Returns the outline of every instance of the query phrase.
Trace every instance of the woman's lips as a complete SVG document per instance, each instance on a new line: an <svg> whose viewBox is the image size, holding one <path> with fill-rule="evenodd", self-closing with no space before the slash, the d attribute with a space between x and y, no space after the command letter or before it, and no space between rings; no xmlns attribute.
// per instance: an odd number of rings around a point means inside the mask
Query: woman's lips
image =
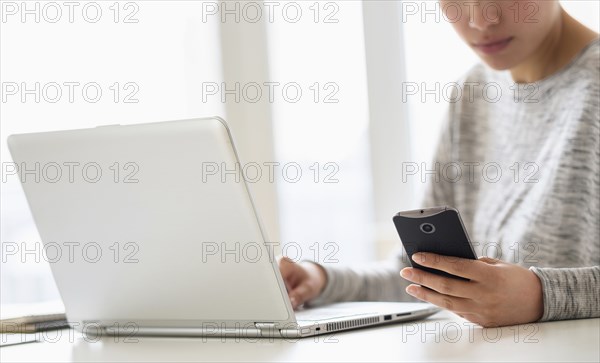
<svg viewBox="0 0 600 363"><path fill-rule="evenodd" d="M513 39L513 37L509 37L498 40L495 40L490 42L480 43L474 43L473 46L477 49L486 54L494 54L499 52L506 48L510 43Z"/></svg>

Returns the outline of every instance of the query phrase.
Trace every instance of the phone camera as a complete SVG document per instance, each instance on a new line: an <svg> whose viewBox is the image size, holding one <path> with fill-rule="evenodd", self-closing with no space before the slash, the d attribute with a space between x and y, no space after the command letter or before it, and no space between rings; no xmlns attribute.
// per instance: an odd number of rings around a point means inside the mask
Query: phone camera
<svg viewBox="0 0 600 363"><path fill-rule="evenodd" d="M429 223L424 223L420 225L420 228L423 233L430 234L435 232L435 227L433 224Z"/></svg>

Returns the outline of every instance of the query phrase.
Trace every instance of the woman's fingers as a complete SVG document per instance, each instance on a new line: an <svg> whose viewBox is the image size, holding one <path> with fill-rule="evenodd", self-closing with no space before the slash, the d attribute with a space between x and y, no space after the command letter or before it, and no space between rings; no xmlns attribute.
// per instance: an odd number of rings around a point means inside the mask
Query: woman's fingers
<svg viewBox="0 0 600 363"><path fill-rule="evenodd" d="M425 286L438 292L445 295L467 298L471 298L473 294L472 289L472 283L470 282L448 277L438 275L428 272L409 267L403 269L400 274L403 278L420 285Z"/></svg>
<svg viewBox="0 0 600 363"><path fill-rule="evenodd" d="M298 272L297 271L297 266L293 261L286 257L278 257L278 263L281 275L288 293L295 287Z"/></svg>
<svg viewBox="0 0 600 363"><path fill-rule="evenodd" d="M311 287L306 283L302 283L291 291L289 293L290 300L293 308L295 309L299 306L303 304L310 299L312 291Z"/></svg>
<svg viewBox="0 0 600 363"><path fill-rule="evenodd" d="M445 256L431 253L421 252L412 255L412 260L420 265L449 273L453 275L463 277L472 280L478 280L483 274L485 272L481 265L482 261L461 258L449 256Z"/></svg>
<svg viewBox="0 0 600 363"><path fill-rule="evenodd" d="M468 299L450 296L441 294L433 290L413 284L411 284L406 288L406 292L417 299L428 302L437 306L456 313L469 313L473 310L472 305L472 301Z"/></svg>

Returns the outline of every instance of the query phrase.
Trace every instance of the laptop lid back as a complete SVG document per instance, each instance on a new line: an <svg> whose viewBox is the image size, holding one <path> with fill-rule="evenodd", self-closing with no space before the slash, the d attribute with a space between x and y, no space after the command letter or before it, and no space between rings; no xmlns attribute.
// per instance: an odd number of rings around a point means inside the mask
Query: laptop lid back
<svg viewBox="0 0 600 363"><path fill-rule="evenodd" d="M216 324L223 328L259 322L273 322L279 325L296 322L270 245L265 240L250 194L242 176L233 174L238 159L229 131L224 121L218 118L209 118L124 126L105 126L92 129L14 135L9 138L9 148L19 171L21 181L70 322L93 322L104 325L132 323L139 326L194 327Z"/></svg>

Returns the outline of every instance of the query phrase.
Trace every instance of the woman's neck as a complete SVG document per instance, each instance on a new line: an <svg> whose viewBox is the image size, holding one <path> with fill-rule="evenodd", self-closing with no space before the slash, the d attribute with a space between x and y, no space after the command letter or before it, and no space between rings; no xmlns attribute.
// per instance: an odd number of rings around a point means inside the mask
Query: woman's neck
<svg viewBox="0 0 600 363"><path fill-rule="evenodd" d="M598 34L579 23L562 9L560 18L552 29L546 38L538 48L530 57L520 64L510 70L513 80L518 83L532 83L543 79L555 73L564 67L586 46L593 40L597 38Z"/></svg>

